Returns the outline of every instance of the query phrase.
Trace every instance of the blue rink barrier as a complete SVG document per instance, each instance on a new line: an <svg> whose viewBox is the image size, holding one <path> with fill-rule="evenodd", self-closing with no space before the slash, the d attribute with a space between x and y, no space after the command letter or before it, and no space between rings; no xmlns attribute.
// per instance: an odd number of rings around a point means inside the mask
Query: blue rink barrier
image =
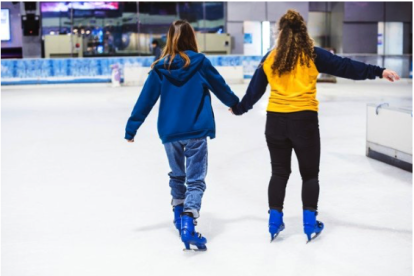
<svg viewBox="0 0 414 276"><path fill-rule="evenodd" d="M1 85L15 85L38 84L79 83L106 83L111 82L111 65L118 64L121 66L121 71L127 66L150 67L155 57L121 57L119 58L92 58L40 59L14 59L1 60ZM207 56L214 66L242 66L245 80L251 78L261 59L261 56L245 56L229 55L227 56Z"/></svg>

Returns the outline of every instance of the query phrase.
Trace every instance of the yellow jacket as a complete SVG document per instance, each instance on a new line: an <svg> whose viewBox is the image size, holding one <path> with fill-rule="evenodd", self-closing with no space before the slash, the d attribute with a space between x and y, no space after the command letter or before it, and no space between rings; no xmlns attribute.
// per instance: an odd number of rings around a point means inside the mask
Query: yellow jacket
<svg viewBox="0 0 414 276"><path fill-rule="evenodd" d="M299 59L295 68L290 72L280 76L276 71L275 75L271 67L273 63L276 52L274 49L267 57L263 64L263 69L265 73L271 89L267 111L276 112L281 112L285 113L290 112L295 112L307 110L318 111L318 101L316 98L316 87L317 77L319 73L313 61L311 59L309 68L305 65L300 65Z"/></svg>
<svg viewBox="0 0 414 276"><path fill-rule="evenodd" d="M253 105L262 97L266 90L268 84L270 84L271 90L267 111L272 112L290 113L309 110L317 112L319 103L316 97L316 87L317 77L319 73L325 73L340 77L356 80L374 79L378 77L382 78L382 74L385 69L374 65L371 65L338 56L318 47L314 47L316 57L314 61L310 60L310 68L305 65L301 66L299 61L295 68L291 72L281 75L273 74L271 67L276 51L272 50L264 56L260 64L256 70L250 82L245 95L240 103L232 107L234 114L240 115L253 108Z"/></svg>

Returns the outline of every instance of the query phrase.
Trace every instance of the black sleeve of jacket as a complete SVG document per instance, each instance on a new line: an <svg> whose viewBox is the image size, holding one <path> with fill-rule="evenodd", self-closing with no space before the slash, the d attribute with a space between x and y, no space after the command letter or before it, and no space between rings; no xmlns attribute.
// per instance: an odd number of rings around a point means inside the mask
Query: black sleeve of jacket
<svg viewBox="0 0 414 276"><path fill-rule="evenodd" d="M378 77L382 78L382 74L385 69L374 65L366 64L362 62L355 61L348 58L344 58L333 54L328 51L318 47L314 47L317 56L315 60L315 64L317 69L320 73L325 73L339 77L341 77L356 80L374 79Z"/></svg>
<svg viewBox="0 0 414 276"><path fill-rule="evenodd" d="M241 102L236 105L232 107L232 110L235 115L241 115L245 113L249 110L253 108L253 105L258 102L265 92L268 84L268 80L263 68L262 64L266 59L269 54L268 52L262 59L253 76L250 82L245 95L241 101Z"/></svg>

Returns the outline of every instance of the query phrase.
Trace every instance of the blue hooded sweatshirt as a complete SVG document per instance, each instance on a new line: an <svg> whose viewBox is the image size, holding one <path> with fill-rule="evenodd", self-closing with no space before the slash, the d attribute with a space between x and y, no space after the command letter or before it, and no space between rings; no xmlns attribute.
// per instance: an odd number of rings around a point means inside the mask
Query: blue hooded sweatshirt
<svg viewBox="0 0 414 276"><path fill-rule="evenodd" d="M215 138L215 126L214 115L211 104L211 95L209 90L213 92L222 103L229 107L232 107L239 103L239 98L234 94L221 76L206 57L202 54L191 51L185 51L191 61L189 66L183 69L184 61L178 54L174 59L168 71L168 60L162 59L158 62L150 72L126 126L126 130L125 139L133 139L138 129L142 124L160 96L160 101L158 121L158 130L161 141L165 143L182 140L206 137Z"/></svg>

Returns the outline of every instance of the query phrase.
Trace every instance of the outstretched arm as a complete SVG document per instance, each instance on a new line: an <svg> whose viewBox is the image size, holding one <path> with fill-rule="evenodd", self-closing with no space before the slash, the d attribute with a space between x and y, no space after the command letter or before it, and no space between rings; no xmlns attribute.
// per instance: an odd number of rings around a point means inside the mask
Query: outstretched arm
<svg viewBox="0 0 414 276"><path fill-rule="evenodd" d="M262 65L266 59L269 53L264 56L256 70L250 82L245 95L240 103L235 106L230 110L233 114L237 115L241 115L248 111L248 110L252 109L254 104L257 103L264 94L268 85L268 81Z"/></svg>
<svg viewBox="0 0 414 276"><path fill-rule="evenodd" d="M325 73L339 77L341 77L356 80L374 79L377 77L383 78L384 77L391 81L399 79L398 75L393 71L373 65L362 63L364 62L355 61L348 58L344 58L333 54L328 51L318 47L314 47L317 56L315 60L315 64L317 68L320 73Z"/></svg>
<svg viewBox="0 0 414 276"><path fill-rule="evenodd" d="M205 79L208 87L217 97L222 103L229 107L231 107L235 105L239 102L239 98L234 94L223 78L206 57L203 62L201 73Z"/></svg>
<svg viewBox="0 0 414 276"><path fill-rule="evenodd" d="M126 127L126 132L125 137L129 142L133 142L133 139L138 129L143 123L160 96L161 81L160 77L154 68L153 70L151 70L142 90L140 95L137 101L130 117L128 120Z"/></svg>

